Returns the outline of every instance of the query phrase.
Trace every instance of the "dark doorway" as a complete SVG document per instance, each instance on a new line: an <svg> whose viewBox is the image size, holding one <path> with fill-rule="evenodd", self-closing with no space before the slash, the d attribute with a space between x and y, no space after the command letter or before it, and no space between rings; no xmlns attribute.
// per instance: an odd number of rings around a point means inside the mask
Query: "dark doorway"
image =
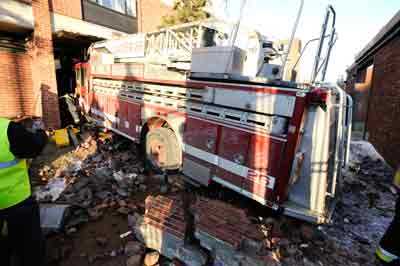
<svg viewBox="0 0 400 266"><path fill-rule="evenodd" d="M76 77L74 67L75 63L86 61L87 59L87 51L90 45L98 39L71 34L63 32L64 33L59 33L54 36L54 50L56 73L57 84L60 108L61 126L65 127L73 123L73 120L69 112L67 104L65 102L65 98L68 94L72 96L75 94L76 84Z"/></svg>

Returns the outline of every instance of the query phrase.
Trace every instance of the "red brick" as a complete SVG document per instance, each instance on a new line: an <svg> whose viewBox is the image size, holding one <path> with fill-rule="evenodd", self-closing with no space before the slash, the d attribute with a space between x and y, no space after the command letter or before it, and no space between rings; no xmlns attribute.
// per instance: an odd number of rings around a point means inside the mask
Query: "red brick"
<svg viewBox="0 0 400 266"><path fill-rule="evenodd" d="M367 92L363 95L355 97L356 111L360 109L360 103L363 97L369 98L368 106L364 106L365 110L365 115L357 116L353 118L357 120L363 119L366 123L369 140L379 152L392 167L397 167L400 163L400 77L400 36L397 35L373 54L370 59L374 66L373 80L371 92ZM355 83L363 79L361 71L359 70L360 66L356 65L349 73L346 87L348 92L352 92Z"/></svg>
<svg viewBox="0 0 400 266"><path fill-rule="evenodd" d="M257 226L251 223L244 210L223 202L204 198L199 198L192 207L192 210L195 214L195 226L196 230L200 230L208 234L229 244L235 248L239 247L244 239L249 239L260 240L264 239L263 233L259 231Z"/></svg>
<svg viewBox="0 0 400 266"><path fill-rule="evenodd" d="M65 16L72 17L78 19L82 19L82 11L81 6L82 8L81 2L82 0L50 0L49 3L50 10L54 12Z"/></svg>
<svg viewBox="0 0 400 266"><path fill-rule="evenodd" d="M171 197L159 196L155 197L151 196L148 196L145 201L145 209L144 221L160 229L170 233L174 235L183 240L185 236L187 225L185 218L184 213L182 202L178 199Z"/></svg>
<svg viewBox="0 0 400 266"><path fill-rule="evenodd" d="M172 8L164 4L159 0L138 0L137 7L138 8L137 12L138 20L138 28L140 32L149 32L158 30L161 24L161 20L163 16L172 13Z"/></svg>
<svg viewBox="0 0 400 266"><path fill-rule="evenodd" d="M0 72L0 80L2 80L2 84L0 88L0 106L2 107L0 110L0 116L3 117L13 118L18 116L29 115L35 115L33 108L33 106L35 95L33 92L32 79L32 74L29 68L31 64L31 59L28 54L22 51L20 52L16 52L4 50L0 50L0 60L2 64ZM29 101L25 101L22 99L29 99ZM26 67L20 67L22 66L28 66Z"/></svg>
<svg viewBox="0 0 400 266"><path fill-rule="evenodd" d="M35 22L35 26L33 36L33 40L30 52L33 58L32 71L34 79L33 80L34 92L41 92L42 108L44 121L48 127L58 128L60 124L57 87L54 58L52 34L51 19L48 0L36 0L32 2L33 11Z"/></svg>

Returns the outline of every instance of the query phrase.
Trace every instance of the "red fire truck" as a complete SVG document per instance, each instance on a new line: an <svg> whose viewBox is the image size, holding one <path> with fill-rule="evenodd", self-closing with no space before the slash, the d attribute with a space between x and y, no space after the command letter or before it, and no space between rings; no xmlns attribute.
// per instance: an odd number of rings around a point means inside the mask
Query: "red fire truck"
<svg viewBox="0 0 400 266"><path fill-rule="evenodd" d="M180 25L155 32L137 34L93 44L89 50L91 60L76 65L77 82L83 108L98 123L123 136L143 145L147 161L151 167L162 171L179 170L193 183L206 186L214 182L276 210L280 209L288 215L316 223L322 223L328 220L340 187L341 171L346 164L351 130L351 99L340 87L324 82L331 49L336 38L334 9L329 6L323 25L310 82L306 84L295 82L296 64L287 64L293 38L283 46L251 30L240 31L236 24L228 31L221 22L207 21ZM244 48L233 45L231 33L247 37L247 42Z"/></svg>

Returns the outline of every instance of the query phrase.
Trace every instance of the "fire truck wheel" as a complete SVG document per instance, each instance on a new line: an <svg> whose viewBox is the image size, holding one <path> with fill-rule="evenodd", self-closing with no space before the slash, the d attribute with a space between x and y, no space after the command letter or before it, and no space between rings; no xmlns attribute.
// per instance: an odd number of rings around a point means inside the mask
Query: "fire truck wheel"
<svg viewBox="0 0 400 266"><path fill-rule="evenodd" d="M153 171L160 172L171 170L175 170L179 169L181 162L181 151L179 143L174 133L171 129L165 128L158 128L151 130L147 133L145 142L146 154L146 163Z"/></svg>

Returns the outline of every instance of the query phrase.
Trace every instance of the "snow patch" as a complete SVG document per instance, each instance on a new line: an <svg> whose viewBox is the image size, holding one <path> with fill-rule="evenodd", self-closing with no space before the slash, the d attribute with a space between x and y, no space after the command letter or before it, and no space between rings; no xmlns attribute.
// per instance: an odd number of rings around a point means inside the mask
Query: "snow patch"
<svg viewBox="0 0 400 266"><path fill-rule="evenodd" d="M350 152L350 156L349 158L350 162L354 163L358 163L362 161L364 157L368 157L372 160L377 161L375 160L380 160L385 163L386 163L384 159L369 141L351 141Z"/></svg>

